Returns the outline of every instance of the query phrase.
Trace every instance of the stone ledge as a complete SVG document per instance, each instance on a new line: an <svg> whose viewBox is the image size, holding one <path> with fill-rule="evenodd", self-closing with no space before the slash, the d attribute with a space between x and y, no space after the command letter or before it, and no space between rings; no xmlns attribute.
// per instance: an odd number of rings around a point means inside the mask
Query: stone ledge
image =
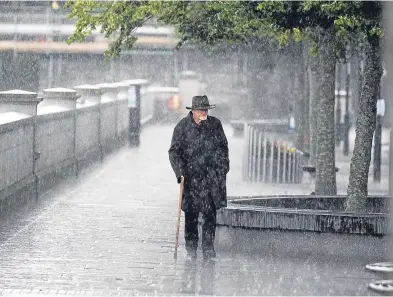
<svg viewBox="0 0 393 297"><path fill-rule="evenodd" d="M37 116L37 124L54 120L58 120L66 118L72 118L74 115L76 111L77 110L66 110L64 111L55 112L51 113L39 114Z"/></svg>
<svg viewBox="0 0 393 297"><path fill-rule="evenodd" d="M84 106L83 106L77 109L76 112L78 114L93 113L99 113L100 111L100 104L94 104L96 105Z"/></svg>
<svg viewBox="0 0 393 297"><path fill-rule="evenodd" d="M101 144L104 157L105 156L110 154L117 149L122 146L118 139L109 138L107 139L102 139L102 143Z"/></svg>
<svg viewBox="0 0 393 297"><path fill-rule="evenodd" d="M28 197L34 198L35 184L35 176L31 175L19 181L8 187L0 192L0 214L10 209L15 206L22 204L30 198Z"/></svg>
<svg viewBox="0 0 393 297"><path fill-rule="evenodd" d="M37 191L39 197L51 188L61 184L65 180L76 177L78 171L84 170L96 164L101 164L101 152L98 146L89 149L78 155L76 159L71 158L36 172L38 185ZM36 199L36 185L35 176L32 174L21 181L19 181L3 190L0 191L0 215L11 211L21 205L28 205ZM113 139L107 141L106 149L103 156L104 157L115 151L124 145Z"/></svg>
<svg viewBox="0 0 393 297"><path fill-rule="evenodd" d="M105 102L100 105L101 107L101 109L105 109L115 105L118 105L118 101L116 100L111 101Z"/></svg>
<svg viewBox="0 0 393 297"><path fill-rule="evenodd" d="M76 176L77 165L75 159L71 158L48 167L37 172L36 173L38 180L38 193L44 192L60 182L64 179L72 176Z"/></svg>
<svg viewBox="0 0 393 297"><path fill-rule="evenodd" d="M93 164L98 163L101 161L101 151L99 147L98 146L94 146L92 147L91 147L87 150L82 152L82 153L77 155L78 170L80 171L80 170L88 168L89 166Z"/></svg>
<svg viewBox="0 0 393 297"><path fill-rule="evenodd" d="M260 255L261 258L267 258L271 257L284 262L287 260L292 261L296 258L303 262L312 259L316 262L321 261L327 263L341 263L340 266L352 265L357 262L360 263L359 267L363 268L365 264L375 261L385 261L391 258L391 236L372 236L352 234L307 232L283 230L255 229L236 228L225 226L217 226L216 240L218 245L217 249L218 253L228 252L234 255L242 254L249 255ZM258 262L258 256L254 258Z"/></svg>
<svg viewBox="0 0 393 297"><path fill-rule="evenodd" d="M225 226L247 228L310 232L325 233L336 233L368 235L383 236L391 233L390 218L387 211L381 212L383 204L390 200L388 197L370 197L371 211L367 213L349 213L342 211L338 206L346 198L342 196L332 197L292 196L278 196L274 197L259 197L255 199L244 198L236 200L229 200L228 207L220 210L217 216L217 224ZM335 205L335 208L324 208L323 205ZM376 203L372 204L373 201L386 202L381 204ZM333 203L342 201L336 205ZM378 213L373 211L378 209ZM308 205L308 209L304 207Z"/></svg>
<svg viewBox="0 0 393 297"><path fill-rule="evenodd" d="M33 125L34 121L33 117L29 117L31 116L28 117L23 119L19 119L19 120L6 123L0 124L0 133L5 133L16 130L16 129L24 127Z"/></svg>
<svg viewBox="0 0 393 297"><path fill-rule="evenodd" d="M228 197L228 202L233 205L259 207L273 207L289 209L306 209L344 212L344 208L346 196L336 195L338 196L325 196L303 195L274 195L270 196L264 196ZM389 196L369 196L366 202L366 206L369 213L388 213L391 206L391 202Z"/></svg>

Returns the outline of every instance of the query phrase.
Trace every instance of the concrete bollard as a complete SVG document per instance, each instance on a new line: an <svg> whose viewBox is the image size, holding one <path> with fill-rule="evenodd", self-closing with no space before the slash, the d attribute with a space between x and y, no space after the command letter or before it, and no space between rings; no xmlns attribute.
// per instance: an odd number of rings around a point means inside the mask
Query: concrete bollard
<svg viewBox="0 0 393 297"><path fill-rule="evenodd" d="M258 158L257 165L257 181L260 182L261 180L261 170L264 169L260 166L262 166L262 152L263 140L264 134L263 132L259 132L258 135L258 150L257 154Z"/></svg>
<svg viewBox="0 0 393 297"><path fill-rule="evenodd" d="M78 85L73 88L80 94L80 98L77 101L77 107L85 107L93 105L96 105L101 103L101 97L103 92L101 88L99 86L95 85L91 85L85 84L87 85Z"/></svg>
<svg viewBox="0 0 393 297"><path fill-rule="evenodd" d="M34 116L37 115L37 106L43 99L37 97L37 93L21 90L10 90L6 91L0 92L0 113L13 112Z"/></svg>
<svg viewBox="0 0 393 297"><path fill-rule="evenodd" d="M101 141L103 148L103 154L107 154L117 148L119 144L118 140L117 125L119 116L118 113L117 90L117 86L113 83L101 83L99 84L93 85L101 89L101 129L100 133ZM102 128L105 127L105 129Z"/></svg>
<svg viewBox="0 0 393 297"><path fill-rule="evenodd" d="M128 100L128 93L130 86L130 84L124 81L120 82L114 83L113 84L116 88L116 95L117 100Z"/></svg>
<svg viewBox="0 0 393 297"><path fill-rule="evenodd" d="M105 103L118 100L117 99L117 87L115 84L111 83L99 83L101 84L96 84L95 86L100 88L101 92L101 103Z"/></svg>
<svg viewBox="0 0 393 297"><path fill-rule="evenodd" d="M62 88L52 88L50 89L45 89L43 92L43 100L38 106L38 114L43 114L50 113L59 112L76 109L76 101L80 96L76 91L72 89Z"/></svg>
<svg viewBox="0 0 393 297"><path fill-rule="evenodd" d="M77 100L77 108L85 108L91 106L97 106L99 114L98 119L97 127L98 131L97 130L98 136L98 146L100 157L101 163L104 159L104 152L102 142L102 131L103 129L102 118L101 97L102 99L103 90L98 85L92 85L86 84L84 85L78 85L73 88L82 96Z"/></svg>

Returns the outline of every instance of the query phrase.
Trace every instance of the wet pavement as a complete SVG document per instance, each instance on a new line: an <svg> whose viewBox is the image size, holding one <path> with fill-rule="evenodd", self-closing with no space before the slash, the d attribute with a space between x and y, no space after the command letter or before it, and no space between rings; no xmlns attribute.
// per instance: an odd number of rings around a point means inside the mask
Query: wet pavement
<svg viewBox="0 0 393 297"><path fill-rule="evenodd" d="M46 194L35 208L23 210L3 219L0 228L0 295L7 295L122 295L301 295L377 295L367 289L367 284L377 278L365 270L366 263L384 261L382 251L386 249L386 240L372 237L362 240L312 234L218 228L217 239L218 262L210 263L203 262L200 258L193 264L184 259L183 225L180 234L181 241L177 262L174 259L175 230L179 187L169 164L167 151L169 147L173 126L152 126L144 129L140 148L135 149L125 148L110 156L94 170L83 173L78 181L68 182ZM312 190L312 184L278 186L274 185L243 183L241 177L242 140L232 137L230 127L225 127L230 145L231 171L228 176L228 194L232 196L267 194L309 194ZM375 185L375 190L384 192L380 185ZM342 252L341 244L346 244L346 252Z"/></svg>

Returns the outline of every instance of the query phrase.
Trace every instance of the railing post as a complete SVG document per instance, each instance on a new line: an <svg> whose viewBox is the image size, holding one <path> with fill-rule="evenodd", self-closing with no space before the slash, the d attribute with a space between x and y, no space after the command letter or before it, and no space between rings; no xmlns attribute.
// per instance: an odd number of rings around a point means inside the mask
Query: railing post
<svg viewBox="0 0 393 297"><path fill-rule="evenodd" d="M260 182L261 180L261 160L262 142L262 133L263 132L259 131L258 136L258 153L257 170L257 181Z"/></svg>
<svg viewBox="0 0 393 297"><path fill-rule="evenodd" d="M266 182L266 174L267 154L267 141L266 133L264 133L263 148L263 168L262 166L263 172L263 182Z"/></svg>
<svg viewBox="0 0 393 297"><path fill-rule="evenodd" d="M274 153L274 144L272 139L270 142L270 159L269 164L270 162L269 171L269 182L272 183L273 181L273 168L274 164L273 166L274 161L273 163Z"/></svg>
<svg viewBox="0 0 393 297"><path fill-rule="evenodd" d="M299 155L297 150L295 153L295 161L294 176L294 183L298 183L298 159Z"/></svg>
<svg viewBox="0 0 393 297"><path fill-rule="evenodd" d="M294 151L292 153L292 183L295 183L296 165L296 149L294 149Z"/></svg>
<svg viewBox="0 0 393 297"><path fill-rule="evenodd" d="M257 146L258 142L257 139L258 131L256 128L253 133L253 148L252 165L252 181L256 181L256 174L257 166L256 168L257 156Z"/></svg>
<svg viewBox="0 0 393 297"><path fill-rule="evenodd" d="M303 168L302 170L304 162L304 156L302 152L300 155L299 153L299 164L298 168L299 176L299 183L301 183L303 178Z"/></svg>
<svg viewBox="0 0 393 297"><path fill-rule="evenodd" d="M292 152L290 147L288 154L288 183L291 183L292 181Z"/></svg>
<svg viewBox="0 0 393 297"><path fill-rule="evenodd" d="M252 163L252 159L253 141L254 127L250 127L249 136L249 152L248 165L247 180L250 181L251 181Z"/></svg>
<svg viewBox="0 0 393 297"><path fill-rule="evenodd" d="M300 183L302 175L302 157L303 153L295 148L291 147L274 138L268 138L265 131L261 130L258 124L254 125L243 123L244 127L243 159L242 174L244 181L255 181L267 183Z"/></svg>
<svg viewBox="0 0 393 297"><path fill-rule="evenodd" d="M286 183L287 181L287 165L288 161L287 150L287 146L285 146L283 152L283 183Z"/></svg>
<svg viewBox="0 0 393 297"><path fill-rule="evenodd" d="M244 122L244 145L243 150L244 148L243 155L243 180L245 181L247 180L248 172L248 160L249 150L248 146L249 142L248 136L249 138L249 127L246 122L245 124Z"/></svg>
<svg viewBox="0 0 393 297"><path fill-rule="evenodd" d="M277 142L277 182L280 183L281 179L281 165L280 167L281 163L281 143L279 142Z"/></svg>

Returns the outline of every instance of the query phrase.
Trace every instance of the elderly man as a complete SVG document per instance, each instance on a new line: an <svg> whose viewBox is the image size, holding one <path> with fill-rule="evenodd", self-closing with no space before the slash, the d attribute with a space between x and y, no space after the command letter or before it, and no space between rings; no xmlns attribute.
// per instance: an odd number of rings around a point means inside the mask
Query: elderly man
<svg viewBox="0 0 393 297"><path fill-rule="evenodd" d="M169 152L169 159L179 184L184 177L184 190L182 204L182 209L185 214L185 240L188 259L196 259L198 243L198 217L201 212L203 216L202 231L202 250L204 259L208 260L216 257L214 246L217 210L227 206L226 187L226 175L229 170L228 143L220 120L208 115L208 110L216 107L209 104L208 96L196 96L192 98L192 106L186 108L191 110L187 117L183 118L175 127Z"/></svg>

